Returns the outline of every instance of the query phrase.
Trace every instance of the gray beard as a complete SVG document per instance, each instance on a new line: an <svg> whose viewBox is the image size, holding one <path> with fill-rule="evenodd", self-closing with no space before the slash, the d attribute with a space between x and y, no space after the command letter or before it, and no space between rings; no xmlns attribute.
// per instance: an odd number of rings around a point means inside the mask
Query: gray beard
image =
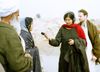
<svg viewBox="0 0 100 72"><path fill-rule="evenodd" d="M10 22L10 23L15 29L18 34L19 36L21 31L20 22L18 20L14 19L13 18Z"/></svg>

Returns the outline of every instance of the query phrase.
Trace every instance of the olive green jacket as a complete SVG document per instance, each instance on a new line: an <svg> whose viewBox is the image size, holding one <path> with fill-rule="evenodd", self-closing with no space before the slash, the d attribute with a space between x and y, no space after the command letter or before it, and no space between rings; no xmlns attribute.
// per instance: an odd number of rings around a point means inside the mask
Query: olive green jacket
<svg viewBox="0 0 100 72"><path fill-rule="evenodd" d="M98 58L100 58L100 39L98 31L95 25L88 20L87 19L88 32L89 37L91 41L93 48L92 50L94 55Z"/></svg>
<svg viewBox="0 0 100 72"><path fill-rule="evenodd" d="M13 27L7 24L1 23L0 21L0 62L4 67L6 71L7 72L27 72L27 70L28 70L32 67L33 63L32 65L32 59L28 57L25 57L25 53L24 52L21 44L20 39Z"/></svg>

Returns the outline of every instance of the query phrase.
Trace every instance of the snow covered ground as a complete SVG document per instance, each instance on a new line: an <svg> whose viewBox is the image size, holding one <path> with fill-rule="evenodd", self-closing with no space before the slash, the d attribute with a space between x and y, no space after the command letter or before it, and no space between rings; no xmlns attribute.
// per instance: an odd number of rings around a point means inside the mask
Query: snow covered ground
<svg viewBox="0 0 100 72"><path fill-rule="evenodd" d="M42 69L43 72L58 72L58 63L59 57L58 56L54 56L50 55L51 56L41 55L41 59Z"/></svg>
<svg viewBox="0 0 100 72"><path fill-rule="evenodd" d="M45 55L41 55L41 59L42 69L43 67L42 71L45 72L58 72L58 64L59 56L55 56L51 55L49 56ZM96 72L100 72L100 65L97 65L93 67L93 65L91 65L90 69L91 67L91 72ZM96 71L94 71L94 70L95 70Z"/></svg>

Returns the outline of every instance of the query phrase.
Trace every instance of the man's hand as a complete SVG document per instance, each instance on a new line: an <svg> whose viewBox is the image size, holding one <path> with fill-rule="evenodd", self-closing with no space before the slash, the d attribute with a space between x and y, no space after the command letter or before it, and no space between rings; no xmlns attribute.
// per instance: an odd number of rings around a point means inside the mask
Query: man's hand
<svg viewBox="0 0 100 72"><path fill-rule="evenodd" d="M100 64L100 58L97 58L95 62L96 64Z"/></svg>
<svg viewBox="0 0 100 72"><path fill-rule="evenodd" d="M100 58L96 58L93 54L92 59L92 61L96 62L94 63L96 64L100 64Z"/></svg>
<svg viewBox="0 0 100 72"><path fill-rule="evenodd" d="M95 62L97 58L93 55L92 54L92 59L91 60Z"/></svg>
<svg viewBox="0 0 100 72"><path fill-rule="evenodd" d="M29 57L32 58L32 57L29 53L25 53L25 57Z"/></svg>

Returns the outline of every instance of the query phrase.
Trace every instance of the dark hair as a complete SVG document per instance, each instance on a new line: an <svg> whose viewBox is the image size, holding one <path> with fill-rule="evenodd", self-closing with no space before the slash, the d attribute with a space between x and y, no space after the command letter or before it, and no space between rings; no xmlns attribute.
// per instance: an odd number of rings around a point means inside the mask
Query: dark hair
<svg viewBox="0 0 100 72"><path fill-rule="evenodd" d="M70 11L71 12L67 12L64 16L64 21L66 18L67 17L68 17L72 19L73 23L75 22L75 17L74 13Z"/></svg>
<svg viewBox="0 0 100 72"><path fill-rule="evenodd" d="M86 10L82 9L77 12L82 12L83 14L88 16L88 12Z"/></svg>
<svg viewBox="0 0 100 72"><path fill-rule="evenodd" d="M29 30L33 21L34 20L30 17L26 17L25 20L25 24L27 29Z"/></svg>

